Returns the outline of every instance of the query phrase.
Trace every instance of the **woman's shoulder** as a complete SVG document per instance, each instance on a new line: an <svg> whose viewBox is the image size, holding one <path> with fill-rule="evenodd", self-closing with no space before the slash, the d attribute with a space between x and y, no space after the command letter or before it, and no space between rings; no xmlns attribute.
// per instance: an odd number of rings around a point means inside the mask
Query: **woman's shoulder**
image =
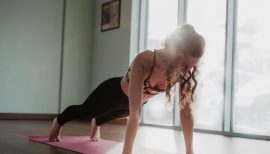
<svg viewBox="0 0 270 154"><path fill-rule="evenodd" d="M146 74L150 69L151 68L153 61L153 54L151 50L144 50L146 51L142 51L138 53L137 54L134 58L130 67L131 69L131 70L135 67L141 69L139 70L143 70Z"/></svg>
<svg viewBox="0 0 270 154"><path fill-rule="evenodd" d="M149 50L145 50L145 51L140 52L136 55L135 59L136 59L146 68L151 67L151 65L153 62L153 51Z"/></svg>

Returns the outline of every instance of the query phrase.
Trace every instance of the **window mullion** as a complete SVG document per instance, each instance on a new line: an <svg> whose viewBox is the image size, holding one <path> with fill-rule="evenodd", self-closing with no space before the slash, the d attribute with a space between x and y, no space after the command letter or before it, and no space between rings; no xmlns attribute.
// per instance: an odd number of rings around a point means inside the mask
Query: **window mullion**
<svg viewBox="0 0 270 154"><path fill-rule="evenodd" d="M224 86L224 103L223 124L223 128L222 128L224 132L231 132L232 127L233 113L233 86L234 80L233 82L234 73L234 69L235 43L235 39L236 15L235 17L236 11L236 0L227 0L227 5L226 32L226 42L225 63L225 76L224 81L225 79Z"/></svg>
<svg viewBox="0 0 270 154"><path fill-rule="evenodd" d="M187 6L187 0L178 0L178 26L182 25L182 24L186 23Z"/></svg>

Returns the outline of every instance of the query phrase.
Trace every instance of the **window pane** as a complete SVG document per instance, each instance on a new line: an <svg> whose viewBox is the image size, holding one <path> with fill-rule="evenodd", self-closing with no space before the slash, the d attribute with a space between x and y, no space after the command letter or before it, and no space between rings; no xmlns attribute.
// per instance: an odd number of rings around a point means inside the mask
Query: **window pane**
<svg viewBox="0 0 270 154"><path fill-rule="evenodd" d="M234 131L239 132L244 132L265 135L270 135L270 51L269 43L270 29L270 21L266 18L270 13L268 0L261 0L257 1L253 0L238 0L238 9L237 32L236 52L235 81L235 98L234 127Z"/></svg>
<svg viewBox="0 0 270 154"><path fill-rule="evenodd" d="M194 109L195 111L195 128L218 130L222 130L223 106L224 72L225 48L225 39L226 17L226 0L188 0L187 15L187 23L194 25L195 29L206 38L206 46L205 53L200 63L198 79L199 83L197 89L197 101Z"/></svg>
<svg viewBox="0 0 270 154"><path fill-rule="evenodd" d="M174 30L177 26L178 6L178 0L149 0L149 6L148 31L146 41L146 49L148 49L152 50L161 47L161 44L168 34ZM157 95L150 99L146 105L144 105L144 122L146 123L168 125L173 125L173 111L168 109L164 107L165 95L164 91L163 93Z"/></svg>
<svg viewBox="0 0 270 154"><path fill-rule="evenodd" d="M163 91L163 93L156 95L149 100L145 106L144 104L144 122L147 123L152 124L169 125L173 125L173 112L172 108L166 108L165 105L165 94ZM173 106L172 104L171 106Z"/></svg>
<svg viewBox="0 0 270 154"><path fill-rule="evenodd" d="M177 26L177 21L178 13L177 8L178 10L178 0L149 0L149 13L148 24L147 43L146 48L152 50L161 46L161 44L168 34L174 30Z"/></svg>

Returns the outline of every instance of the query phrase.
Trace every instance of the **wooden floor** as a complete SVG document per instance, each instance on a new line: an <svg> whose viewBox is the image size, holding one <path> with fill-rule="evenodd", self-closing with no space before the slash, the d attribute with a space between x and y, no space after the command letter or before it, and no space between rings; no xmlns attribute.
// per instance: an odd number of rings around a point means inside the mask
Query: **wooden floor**
<svg viewBox="0 0 270 154"><path fill-rule="evenodd" d="M0 154L5 154L75 154L72 152L57 148L34 142L28 140L28 135L47 135L51 125L51 121L25 121L3 120L0 123ZM196 154L270 154L270 142L268 141L257 140L228 137L218 135L199 133L194 133L194 148ZM166 154L179 153L184 154L184 142L182 132L175 130L142 126L140 126L134 146L145 154L151 153L152 154ZM123 142L125 127L122 125L106 124L101 127L101 138ZM62 132L62 135L87 135L89 132L89 123L77 121L69 123L65 126Z"/></svg>

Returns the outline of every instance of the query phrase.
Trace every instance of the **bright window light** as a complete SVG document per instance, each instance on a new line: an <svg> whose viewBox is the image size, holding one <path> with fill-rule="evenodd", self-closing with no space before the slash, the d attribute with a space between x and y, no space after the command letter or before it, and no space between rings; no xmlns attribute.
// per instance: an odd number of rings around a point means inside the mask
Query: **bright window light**
<svg viewBox="0 0 270 154"><path fill-rule="evenodd" d="M267 0L254 1L250 0L238 0L237 32L236 53L235 78L235 92L234 94L235 98L234 127L234 131L239 132L243 132L263 135L270 134L270 51L269 43L270 29L270 20L266 19L270 12L269 7L270 2Z"/></svg>

